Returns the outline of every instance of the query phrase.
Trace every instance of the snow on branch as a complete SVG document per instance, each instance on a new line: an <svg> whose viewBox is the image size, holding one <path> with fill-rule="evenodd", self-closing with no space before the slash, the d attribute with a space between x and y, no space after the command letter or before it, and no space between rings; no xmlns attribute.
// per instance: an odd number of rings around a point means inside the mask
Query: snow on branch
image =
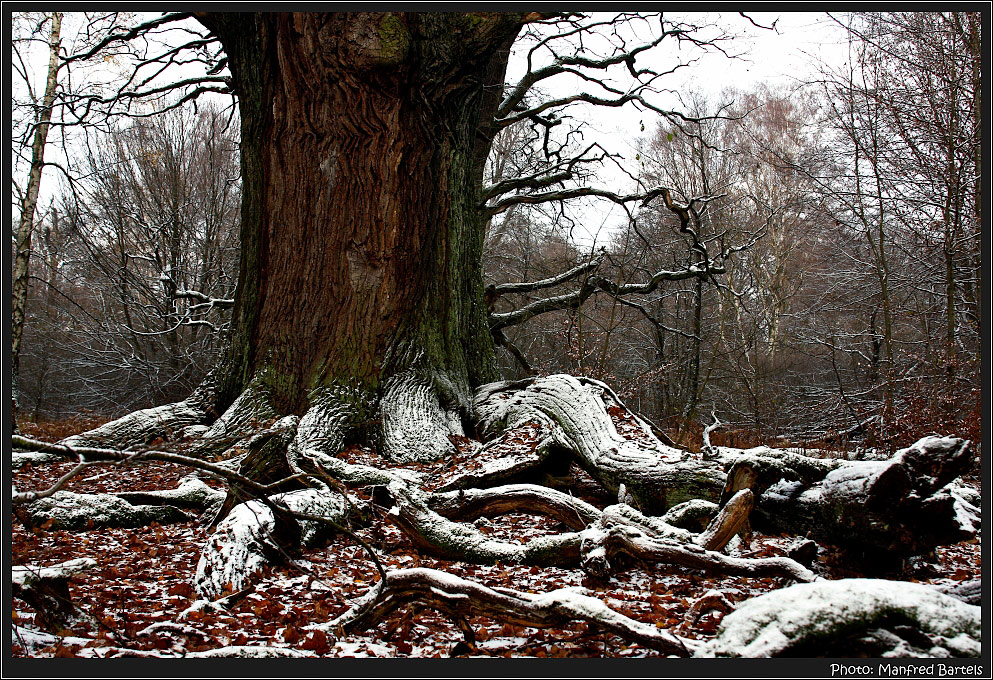
<svg viewBox="0 0 993 680"><path fill-rule="evenodd" d="M505 283L495 285L493 289L496 294L532 292L541 289L555 286L582 275L596 270L601 265L605 258L605 252L599 252L588 261L553 277L531 282Z"/></svg>

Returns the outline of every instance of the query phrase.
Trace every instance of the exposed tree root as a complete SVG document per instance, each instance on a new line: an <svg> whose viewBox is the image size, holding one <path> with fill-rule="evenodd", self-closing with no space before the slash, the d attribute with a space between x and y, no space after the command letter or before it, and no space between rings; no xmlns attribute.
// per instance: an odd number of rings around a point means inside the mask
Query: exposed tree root
<svg viewBox="0 0 993 680"><path fill-rule="evenodd" d="M487 563L510 562L542 566L574 565L578 563L580 540L580 535L576 533L563 533L540 537L523 544L497 540L487 536L471 525L448 520L428 507L426 495L402 482L396 481L389 485L388 490L396 505L390 513L390 518L411 540L419 550L446 559Z"/></svg>
<svg viewBox="0 0 993 680"><path fill-rule="evenodd" d="M70 448L88 447L109 448L124 450L145 445L158 438L167 440L176 437L185 427L207 423L213 397L213 377L209 374L187 399L179 402L133 412L91 430L65 438L60 443Z"/></svg>
<svg viewBox="0 0 993 680"><path fill-rule="evenodd" d="M171 439L187 426L202 423L207 417L206 412L195 403L187 400L149 409L138 410L87 432L65 438L61 443L71 448L86 447L108 447L122 450L145 445L158 438Z"/></svg>
<svg viewBox="0 0 993 680"><path fill-rule="evenodd" d="M191 475L182 479L180 484L176 489L166 490L131 492L120 492L113 494L133 505L168 505L183 509L205 512L221 504L225 497L224 493L208 486L198 478Z"/></svg>
<svg viewBox="0 0 993 680"><path fill-rule="evenodd" d="M663 444L604 384L584 378L552 376L482 386L473 401L476 429L486 444L469 443L462 428L473 425L465 399L410 371L386 381L378 404L356 390L326 387L312 392L307 413L280 417L271 404L262 380L255 380L192 448L198 456L221 453L229 460L219 464L167 452L130 453L123 450L207 419L202 397L133 414L54 446L15 437L25 448L60 455L80 454L80 468L96 461L163 460L195 467L229 482L226 497L191 479L172 491L93 496L48 490L49 498L14 493L18 510L32 526L52 521L56 527L123 526L190 519L178 507L197 510L220 504L216 529L204 548L193 583L202 597L215 598L244 588L262 565L287 561L299 548L325 538L352 508L347 486L376 487L375 502L390 506L387 515L420 551L448 560L581 568L600 578L632 561L674 564L721 574L785 578L806 584L818 580L809 568L790 558L739 559L719 552L755 517L775 530L811 534L829 542L912 554L968 536L979 510L946 486L970 464L969 443L952 438L928 437L886 461L863 462L817 459L762 447L746 451L709 447L708 460ZM402 605L430 606L458 621L476 614L523 625L550 626L577 619L589 621L622 637L673 655L725 655L737 643L752 656L817 652L816 636L772 611L794 606L788 598L750 607L748 616L726 616L728 630L706 649L618 614L595 599L565 589L539 596L494 589L424 568L386 573L373 554L383 579L361 603L327 627L355 630L372 627ZM883 587L865 591L866 602L838 614L809 613L811 621L824 614L838 639L859 635L865 650L899 653L922 650L900 636L899 626L922 621L933 647L951 654L970 654L977 632L970 627L971 609L957 611L960 638L948 638L949 628L930 622L927 610L909 610ZM621 502L602 510L562 492L532 484L510 483L574 460ZM478 517L520 512L547 515L570 529L520 543L495 539L469 523ZM379 441L381 452L396 465L379 468L345 462L337 456L355 438ZM451 468L420 464L456 453L469 460ZM830 589L809 591L818 603L841 593ZM763 627L773 626L786 641L771 642Z"/></svg>
<svg viewBox="0 0 993 680"><path fill-rule="evenodd" d="M256 377L224 412L195 443L191 450L191 454L203 457L218 454L233 447L241 440L249 437L268 427L282 415L272 406L268 391L262 378Z"/></svg>
<svg viewBox="0 0 993 680"><path fill-rule="evenodd" d="M54 530L79 531L100 528L137 528L155 522L162 524L192 521L191 517L173 505L133 505L125 499L112 494L81 494L60 490L48 497L15 506L15 514L28 527L44 527Z"/></svg>
<svg viewBox="0 0 993 680"><path fill-rule="evenodd" d="M380 623L398 609L413 605L432 608L457 621L474 616L486 616L502 622L537 627L551 627L577 620L593 623L611 633L670 655L684 657L693 655L699 644L627 617L607 607L602 601L571 589L559 589L543 594L534 595L506 589L496 590L475 582L432 569L419 568L392 571L350 610L330 623L315 627L329 632L366 630Z"/></svg>
<svg viewBox="0 0 993 680"><path fill-rule="evenodd" d="M299 528L291 517L278 517L272 506L285 508L290 511L324 518L337 523L343 519L348 507L339 493L312 489L306 489L270 497L270 505L257 500L237 505L227 517L219 524L202 552L194 579L194 587L201 596L215 598L224 593L243 589L252 575L268 563L284 563L298 548L299 544L310 545L329 533L327 525L319 522L302 521Z"/></svg>
<svg viewBox="0 0 993 680"><path fill-rule="evenodd" d="M456 411L442 404L435 386L412 371L407 371L391 378L386 382L379 406L382 423L382 435L381 454L389 460L401 463L413 461L428 462L451 455L456 450L450 436L464 436L461 418Z"/></svg>
<svg viewBox="0 0 993 680"><path fill-rule="evenodd" d="M800 582L811 582L817 578L812 572L791 559L783 557L761 558L738 558L707 550L693 543L682 544L653 538L629 526L612 525L598 532L586 530L582 547L582 567L589 573L602 577L607 576L612 568L611 558L618 555L627 555L643 561L676 564L702 570L706 572L755 577L784 577Z"/></svg>
<svg viewBox="0 0 993 680"><path fill-rule="evenodd" d="M969 605L922 584L871 579L844 579L796 585L748 600L723 619L717 637L700 652L702 656L769 657L779 656L824 657L879 656L916 657L972 657L981 655L982 612L980 607Z"/></svg>
<svg viewBox="0 0 993 680"><path fill-rule="evenodd" d="M667 524L656 518L646 517L630 506L617 505L606 508L598 521L582 532L581 565L589 574L605 578L613 568L612 562L625 555L647 562L660 562L680 565L709 572L758 577L765 576L784 577L801 582L810 582L817 578L812 572L793 560L784 557L764 558L736 558L702 547L701 542L722 549L715 537L722 536L727 543L740 525L742 516L737 512L722 514L714 518L709 529L701 534L695 535ZM746 508L750 501L747 494L741 494L733 505Z"/></svg>
<svg viewBox="0 0 993 680"><path fill-rule="evenodd" d="M360 390L343 387L323 387L312 391L309 397L309 408L299 420L295 435L287 450L287 460L291 468L298 473L304 472L304 467L313 471L314 466L333 459L344 447L346 440L353 435L364 433L368 434L371 429L373 407ZM300 453L306 449L311 460L301 468Z"/></svg>
<svg viewBox="0 0 993 680"><path fill-rule="evenodd" d="M545 424L530 422L506 430L483 446L473 455L469 466L461 467L441 476L433 487L440 491L492 486L522 477L544 466L561 446L552 429Z"/></svg>
<svg viewBox="0 0 993 680"><path fill-rule="evenodd" d="M671 506L695 498L717 500L724 486L725 474L718 465L700 460L689 460L687 453L667 446L656 438L647 424L626 412L616 395L604 384L590 379L563 375L486 385L479 388L474 403L478 421L478 430L488 439L508 429L536 421L549 428L559 445L573 452L578 463L611 493L617 493L622 484L641 508L649 513L663 512Z"/></svg>
<svg viewBox="0 0 993 680"><path fill-rule="evenodd" d="M299 419L295 416L287 416L274 423L271 427L244 440L238 448L246 453L236 459L232 459L231 464L237 463L238 474L258 484L265 485L268 493L285 492L303 488L308 486L296 478L287 461L286 452L289 444L295 435ZM228 481L228 492L215 513L211 526L224 519L235 505L260 496L258 491L236 481Z"/></svg>
<svg viewBox="0 0 993 680"><path fill-rule="evenodd" d="M603 515L599 509L570 495L543 486L527 484L514 484L486 489L472 489L432 494L428 500L428 506L442 516L453 520L467 522L482 516L491 517L514 512L546 515L577 531L598 520Z"/></svg>

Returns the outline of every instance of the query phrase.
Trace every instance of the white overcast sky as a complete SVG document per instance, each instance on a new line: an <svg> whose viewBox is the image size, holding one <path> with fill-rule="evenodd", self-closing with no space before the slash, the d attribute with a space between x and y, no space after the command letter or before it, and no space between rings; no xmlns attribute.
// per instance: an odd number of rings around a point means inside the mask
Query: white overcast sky
<svg viewBox="0 0 993 680"><path fill-rule="evenodd" d="M736 12L684 13L680 15L699 23L715 22L736 38L724 45L725 50L736 57L730 58L716 51L692 55L698 58L692 65L666 77L662 82L665 88L678 91L699 90L718 99L722 91L731 88L748 91L763 82L776 86L789 87L817 74L821 63L837 67L843 63L847 54L845 37L836 24L823 13L805 12L760 12L747 15L761 26L771 26L775 21L775 31L757 28ZM650 134L658 117L652 112L638 111L632 105L621 109L597 110L591 106L585 119L589 127L584 140L592 141L595 133L607 148L631 158L635 155L639 138ZM593 201L576 210L580 224L570 233L577 242L587 247L603 242L610 231L621 225L626 218L621 208L607 201ZM613 190L624 193L634 191L634 184L620 173L608 171L601 179ZM662 49L664 42L650 59L660 60L660 67L677 56ZM681 106L675 97L664 98L656 99L664 106L677 109ZM516 66L512 62L507 73L513 78ZM562 84L563 88L577 87L578 81ZM642 123L647 131L641 134Z"/></svg>
<svg viewBox="0 0 993 680"><path fill-rule="evenodd" d="M779 12L750 13L749 18L767 27L776 21L775 31L756 28L735 12L683 12L681 16L698 23L714 22L738 37L724 47L738 57L730 59L718 53L703 54L695 64L664 78L664 86L678 91L690 88L712 93L716 98L724 88L748 89L764 81L773 84L788 85L815 73L819 59L838 66L843 60L845 53L842 34L823 13ZM621 109L600 110L586 116L589 129L586 139L593 142L594 135L599 135L606 148L633 158L643 123L648 134L658 118L650 112L640 112L629 106ZM574 239L588 246L597 240L602 242L606 230L619 224L624 213L604 200L581 211L581 228L573 232ZM611 189L627 192L634 188L620 173L602 178ZM665 43L645 60L656 59L659 68L666 68L673 58ZM57 185L56 173L49 170L42 188L45 202ZM556 94L586 86L560 79L558 85L548 85ZM39 78L43 77L47 55L40 48L36 53L40 63L31 65ZM521 76L522 61L512 61L507 71L510 79ZM679 102L658 100L664 106L678 108ZM69 28L72 20L67 17L65 28Z"/></svg>

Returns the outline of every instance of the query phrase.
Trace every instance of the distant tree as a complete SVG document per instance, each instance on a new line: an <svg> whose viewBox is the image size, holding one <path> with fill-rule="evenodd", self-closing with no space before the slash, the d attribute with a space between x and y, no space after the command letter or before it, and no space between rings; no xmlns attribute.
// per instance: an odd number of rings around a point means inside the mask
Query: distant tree
<svg viewBox="0 0 993 680"><path fill-rule="evenodd" d="M42 176L45 166L45 149L55 101L60 67L60 56L62 12L33 16L19 15L14 22L20 29L29 24L26 35L19 35L14 44L14 71L23 80L28 100L23 107L29 109L27 124L22 132L21 150L31 149L26 187L22 187L15 181L13 186L20 209L20 217L16 231L12 289L12 362L11 366L12 412L12 429L17 433L17 424L21 346L25 319L32 234L35 229L35 216ZM44 38L48 47L48 63L42 92L35 91L24 53L31 43L45 33L46 27L48 33Z"/></svg>
<svg viewBox="0 0 993 680"><path fill-rule="evenodd" d="M981 242L981 113L979 107L981 67L977 49L981 41L978 18L970 13L859 13L836 18L850 35L850 65L845 72L826 72L821 83L834 132L833 167L822 176L824 198L832 204L846 258L852 263L849 305L853 315L866 309L864 291L872 291L872 304L855 325L850 339L861 338L860 343L827 341L833 352L841 351L858 360L868 378L868 389L855 389L874 398L849 401L851 410L890 431L896 421L906 422L901 393L907 387L935 381L934 366L947 363L953 377L960 407L974 402L978 381L969 371L956 375L957 353L973 357L979 348L978 321L981 317L973 300L982 283L977 250Z"/></svg>

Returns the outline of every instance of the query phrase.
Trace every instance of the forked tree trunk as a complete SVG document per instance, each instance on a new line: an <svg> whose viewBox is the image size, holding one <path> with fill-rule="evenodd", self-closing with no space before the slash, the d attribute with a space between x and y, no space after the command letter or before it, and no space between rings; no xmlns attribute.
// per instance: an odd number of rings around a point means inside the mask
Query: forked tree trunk
<svg viewBox="0 0 993 680"><path fill-rule="evenodd" d="M481 267L482 231L477 206L483 167L493 133L488 128L500 96L509 48L522 24L522 14L472 13L307 13L229 14L203 13L197 17L220 38L227 54L241 110L243 192L240 279L234 307L232 340L218 391L219 413L250 387L279 415L305 413L312 400L326 394L353 407L344 422L349 429L381 419L386 454L402 458L436 456L449 449L448 434L458 433L469 412L472 387L493 378L493 344L486 324ZM381 413L370 407L385 398Z"/></svg>

